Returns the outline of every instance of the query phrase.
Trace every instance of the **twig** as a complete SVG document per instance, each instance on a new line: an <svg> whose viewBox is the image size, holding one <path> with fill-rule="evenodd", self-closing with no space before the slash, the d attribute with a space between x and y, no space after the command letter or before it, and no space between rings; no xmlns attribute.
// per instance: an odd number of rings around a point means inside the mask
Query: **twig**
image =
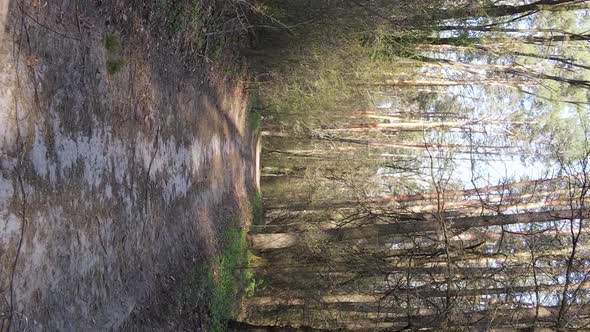
<svg viewBox="0 0 590 332"><path fill-rule="evenodd" d="M10 313L7 330L10 331L13 319L12 315L15 313L14 309L15 305L14 282L18 262L22 249L26 227L26 195L22 175L20 168L22 166L23 146L18 114L18 100L17 93L14 94L15 110L15 120L16 124L18 156L20 160L15 167L20 190L22 203L21 216L21 230L16 252L12 267L10 283ZM18 42L14 44L13 52L15 60L15 70L17 90L20 86L20 80L18 74L21 48L19 46L17 51L16 45L21 45L23 32L25 26L24 17L21 17L21 30Z"/></svg>
<svg viewBox="0 0 590 332"><path fill-rule="evenodd" d="M81 42L81 38L72 37L59 32L41 23L27 13L25 11L21 3L17 0L17 3L22 15L28 18L41 27L47 30L64 38L74 40L80 42Z"/></svg>

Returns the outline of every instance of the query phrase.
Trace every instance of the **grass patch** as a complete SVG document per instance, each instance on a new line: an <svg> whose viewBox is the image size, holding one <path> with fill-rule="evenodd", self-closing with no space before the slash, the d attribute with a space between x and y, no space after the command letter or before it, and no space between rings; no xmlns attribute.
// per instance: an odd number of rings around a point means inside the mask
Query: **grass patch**
<svg viewBox="0 0 590 332"><path fill-rule="evenodd" d="M239 299L245 295L251 295L255 287L255 282L251 271L247 268L250 257L247 247L246 232L237 228L231 228L226 232L224 240L224 251L213 259L208 277L209 288L211 292L209 303L209 319L208 330L214 332L220 332L226 330L228 320L236 318L239 307Z"/></svg>
<svg viewBox="0 0 590 332"><path fill-rule="evenodd" d="M108 59L106 63L106 65L107 73L112 76L113 75L120 71L124 65L125 64L123 60L116 60Z"/></svg>
<svg viewBox="0 0 590 332"><path fill-rule="evenodd" d="M237 318L239 313L241 298L245 296L253 296L256 284L252 270L248 268L257 258L249 253L246 237L246 231L237 226L233 226L228 229L223 236L222 252L207 261L196 265L181 278L180 285L170 297L168 306L158 312L159 317L180 323L179 330L193 330L195 326L206 326L206 331L215 332L222 332L227 330L228 321Z"/></svg>
<svg viewBox="0 0 590 332"><path fill-rule="evenodd" d="M254 112L249 112L248 117L249 126L253 132L258 132L261 130L262 122L262 116L256 111L252 111Z"/></svg>
<svg viewBox="0 0 590 332"><path fill-rule="evenodd" d="M203 26L201 11L201 7L200 3L195 3L189 10L181 8L173 14L172 21L172 27L174 32L178 33L188 31L199 31Z"/></svg>
<svg viewBox="0 0 590 332"><path fill-rule="evenodd" d="M260 192L256 192L255 194L251 195L250 199L250 203L252 212L252 224L255 225L264 225L264 212L262 196Z"/></svg>
<svg viewBox="0 0 590 332"><path fill-rule="evenodd" d="M257 133L261 130L262 126L262 117L257 108L259 101L258 94L253 92L249 97L247 109L248 113L248 123L249 127L253 132Z"/></svg>
<svg viewBox="0 0 590 332"><path fill-rule="evenodd" d="M194 51L201 48L204 44L205 40L206 26L206 13L203 9L200 1L193 1L195 2L181 3L166 3L161 5L168 14L167 22L171 33L178 37L183 47Z"/></svg>
<svg viewBox="0 0 590 332"><path fill-rule="evenodd" d="M115 54L121 51L121 44L119 39L117 35L113 33L107 33L104 40L104 45L108 53Z"/></svg>
<svg viewBox="0 0 590 332"><path fill-rule="evenodd" d="M112 33L107 33L104 39L104 46L106 50L107 59L106 64L106 69L107 73L111 76L117 73L122 69L125 64L122 54L122 46L119 38L116 34Z"/></svg>

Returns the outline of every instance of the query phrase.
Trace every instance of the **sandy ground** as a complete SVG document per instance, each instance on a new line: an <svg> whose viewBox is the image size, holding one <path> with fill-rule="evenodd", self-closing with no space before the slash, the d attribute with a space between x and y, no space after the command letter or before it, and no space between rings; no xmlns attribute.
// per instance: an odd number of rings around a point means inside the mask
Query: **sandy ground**
<svg viewBox="0 0 590 332"><path fill-rule="evenodd" d="M129 318L157 301L162 285L214 253L227 220L243 213L248 190L253 188L254 144L245 124L245 97L242 88L201 61L188 62L165 34L157 34L157 22L144 1L0 0L0 209L0 330L6 329L12 312L11 330L116 330L128 325ZM114 53L121 66L114 73L107 70ZM106 37L111 35L121 45L105 46Z"/></svg>

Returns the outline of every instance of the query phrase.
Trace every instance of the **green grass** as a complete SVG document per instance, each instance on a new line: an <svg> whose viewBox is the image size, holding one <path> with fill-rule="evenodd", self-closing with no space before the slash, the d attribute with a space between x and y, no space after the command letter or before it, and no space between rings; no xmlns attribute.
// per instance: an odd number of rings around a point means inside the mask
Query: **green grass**
<svg viewBox="0 0 590 332"><path fill-rule="evenodd" d="M201 11L201 6L199 3L195 3L191 8L187 10L186 8L178 7L176 11L171 18L171 23L174 31L178 33L187 31L192 30L196 31L202 29L203 25Z"/></svg>
<svg viewBox="0 0 590 332"><path fill-rule="evenodd" d="M191 45L191 47L201 47L205 41L205 36L204 32L205 24L205 20L200 2L195 2L189 6L183 5L173 5L168 9L169 15L168 20L173 33L180 35L182 40L186 43Z"/></svg>
<svg viewBox="0 0 590 332"><path fill-rule="evenodd" d="M255 286L255 282L251 271L247 268L250 257L247 247L246 232L237 228L231 228L226 232L224 240L224 251L213 259L208 277L209 288L211 292L209 303L209 319L208 330L214 332L221 332L226 330L228 320L236 318L238 309L239 301L238 299L245 295L252 295Z"/></svg>
<svg viewBox="0 0 590 332"><path fill-rule="evenodd" d="M261 130L262 126L262 115L258 112L257 108L259 101L258 94L253 92L249 97L247 110L248 112L248 123L249 127L253 132L257 133Z"/></svg>
<svg viewBox="0 0 590 332"><path fill-rule="evenodd" d="M121 44L119 39L117 35L113 33L107 33L104 39L105 49L110 53L118 53L121 49Z"/></svg>
<svg viewBox="0 0 590 332"><path fill-rule="evenodd" d="M262 196L260 192L256 192L256 193L251 195L250 199L250 203L252 211L252 224L255 225L263 225L264 223L264 210L263 205Z"/></svg>
<svg viewBox="0 0 590 332"><path fill-rule="evenodd" d="M254 111L250 112L249 111L248 118L249 126L253 132L258 132L261 130L262 122L262 117L258 112Z"/></svg>
<svg viewBox="0 0 590 332"><path fill-rule="evenodd" d="M122 46L119 38L116 34L112 33L107 33L104 39L104 46L106 50L107 57L106 66L107 73L112 76L121 70L125 64L125 62L122 58Z"/></svg>
<svg viewBox="0 0 590 332"><path fill-rule="evenodd" d="M173 320L177 320L185 324L192 324L201 319L196 313L203 309L200 305L207 303L207 318L204 322L209 332L221 332L226 331L229 320L238 318L240 300L244 297L252 296L257 285L252 271L249 267L257 258L249 252L246 237L246 231L237 226L237 222L233 222L233 226L224 233L221 252L203 264L197 264L181 278L180 285L170 299L170 303L161 313L162 317L167 317ZM186 325L187 329L192 325Z"/></svg>
<svg viewBox="0 0 590 332"><path fill-rule="evenodd" d="M251 262L257 258L249 252L246 236L247 231L237 226L226 230L223 240L224 244L223 251L212 260L207 279L207 287L210 291L209 310L209 319L208 330L214 332L221 332L226 330L228 320L236 318L241 297L253 296L257 285L253 272L249 267ZM250 196L250 206L253 224L264 224L264 214L261 194L258 192Z"/></svg>
<svg viewBox="0 0 590 332"><path fill-rule="evenodd" d="M106 63L106 65L107 73L112 76L113 75L120 71L124 65L125 64L123 60L118 60L108 59Z"/></svg>

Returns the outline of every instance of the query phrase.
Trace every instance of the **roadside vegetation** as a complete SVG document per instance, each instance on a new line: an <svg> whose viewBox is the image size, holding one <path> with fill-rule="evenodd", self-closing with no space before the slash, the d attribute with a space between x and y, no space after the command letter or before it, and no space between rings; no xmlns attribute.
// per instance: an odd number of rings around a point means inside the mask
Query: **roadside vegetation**
<svg viewBox="0 0 590 332"><path fill-rule="evenodd" d="M118 35L114 33L107 33L104 39L104 44L106 52L107 57L106 64L106 68L108 75L112 76L119 72L125 64L122 51L122 47L120 39Z"/></svg>
<svg viewBox="0 0 590 332"><path fill-rule="evenodd" d="M248 270L249 254L246 238L246 232L238 227L228 229L225 234L222 252L212 260L207 278L207 289L211 290L209 305L210 322L208 323L209 331L216 332L225 331L228 321L237 318L241 296L252 295L254 282L251 271Z"/></svg>
<svg viewBox="0 0 590 332"><path fill-rule="evenodd" d="M253 47L248 50L250 70L249 89L256 93L256 111L263 117L262 194L264 223L253 225L249 233L250 248L260 256L255 274L258 285L254 296L242 302L248 314L240 318L249 329L302 328L325 330L415 330L584 329L590 322L587 310L590 303L588 261L588 177L590 173L590 113L588 108L590 59L587 52L590 6L588 1L569 0L485 1L389 1L355 0L305 2L262 0L258 17L251 20L256 32Z"/></svg>

